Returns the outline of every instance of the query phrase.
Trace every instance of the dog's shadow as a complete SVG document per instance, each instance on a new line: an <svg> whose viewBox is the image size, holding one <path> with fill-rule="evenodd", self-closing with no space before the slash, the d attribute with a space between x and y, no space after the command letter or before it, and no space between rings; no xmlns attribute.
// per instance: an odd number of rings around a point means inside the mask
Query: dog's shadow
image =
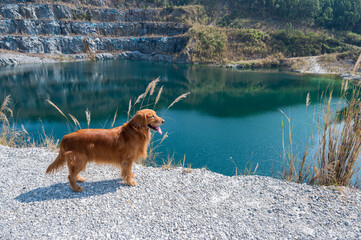
<svg viewBox="0 0 361 240"><path fill-rule="evenodd" d="M78 184L83 187L85 191L79 192L75 192L69 187L69 183L61 183L55 184L50 186L37 188L28 192L20 194L19 196L15 197L15 200L22 202L28 203L33 202L45 201L57 199L78 199L93 196L116 192L120 186L125 186L121 181L121 179L115 179L111 180L107 180L95 182L83 182Z"/></svg>

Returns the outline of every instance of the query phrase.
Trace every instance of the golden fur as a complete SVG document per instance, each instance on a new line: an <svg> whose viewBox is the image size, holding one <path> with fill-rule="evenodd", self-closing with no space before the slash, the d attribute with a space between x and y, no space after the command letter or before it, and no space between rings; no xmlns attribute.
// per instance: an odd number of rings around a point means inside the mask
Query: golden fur
<svg viewBox="0 0 361 240"><path fill-rule="evenodd" d="M79 192L83 190L76 182L85 180L77 174L85 170L87 162L106 163L113 164L121 168L121 177L125 183L131 186L137 185L132 178L135 176L132 172L132 163L139 161L141 157L146 157L147 151L151 136L150 131L151 127L153 130L164 123L163 119L158 117L154 111L149 109L145 109L137 112L130 121L119 127L111 129L86 129L77 131L64 136L60 144L60 150L58 155L54 162L47 168L46 173L51 173L57 170L61 167L67 164L69 171L68 177L70 186L74 191Z"/></svg>

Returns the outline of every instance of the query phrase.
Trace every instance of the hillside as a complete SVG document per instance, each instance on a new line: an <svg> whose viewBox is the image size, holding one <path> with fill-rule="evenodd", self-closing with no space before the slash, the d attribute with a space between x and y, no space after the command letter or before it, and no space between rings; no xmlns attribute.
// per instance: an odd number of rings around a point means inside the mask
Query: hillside
<svg viewBox="0 0 361 240"><path fill-rule="evenodd" d="M4 0L0 7L0 48L3 52L32 54L38 57L49 57L56 60L113 59L136 59L156 61L206 63L212 63L246 68L251 67L267 67L286 66L298 69L300 64L312 64L304 57L324 55L330 56L316 59L326 66L324 59L331 60L337 63L337 71L334 66L332 71L341 72L348 70L355 62L360 51L361 43L360 27L361 19L358 9L361 5L361 0L339 1L349 3L351 10L334 2L329 7L325 0L309 1L287 1L283 0L271 1L257 1L239 0L225 1L165 0L142 1L138 0L125 1L117 0ZM9 61L2 60L3 64L9 64Z"/></svg>

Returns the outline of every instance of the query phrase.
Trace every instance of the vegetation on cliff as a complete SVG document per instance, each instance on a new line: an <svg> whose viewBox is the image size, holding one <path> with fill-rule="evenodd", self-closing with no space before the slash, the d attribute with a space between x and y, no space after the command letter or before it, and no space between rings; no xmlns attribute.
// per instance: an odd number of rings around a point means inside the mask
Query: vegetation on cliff
<svg viewBox="0 0 361 240"><path fill-rule="evenodd" d="M350 50L360 51L354 46L361 46L361 0L343 0L339 1L327 0L264 0L260 1L246 0L230 0L226 1L204 0L153 0L147 2L148 6L162 7L171 10L186 8L182 16L175 19L184 21L188 23L195 24L191 32L192 39L191 48L191 57L194 62L235 62L269 58L276 59L283 57L293 57L312 56L324 54L344 52ZM144 1L135 0L134 5L146 7ZM189 15L189 9L196 6L198 10ZM267 64L271 61L266 60Z"/></svg>
<svg viewBox="0 0 361 240"><path fill-rule="evenodd" d="M187 37L191 40L176 51L172 55L186 56L189 52L189 59L193 62L210 63L234 63L246 66L261 67L277 66L290 62L287 58L311 56L335 53L333 59L339 59L339 53L350 53L359 56L361 43L361 0L264 0L260 1L246 0L227 0L223 1L209 0L97 0L3 0L7 3L19 4L24 3L36 3L28 5L24 11L17 6L3 8L2 21L5 36L12 34L43 34L44 28L51 31L47 35L59 35L96 36L101 38L110 36L130 38L136 36L151 38L158 36ZM28 25L41 23L40 33L30 33L22 26L25 21ZM56 19L61 28L51 27L44 19ZM173 31L171 23L184 23L181 31ZM112 52L120 48L97 49L94 44L93 52L104 51ZM70 25L79 32L67 30ZM43 8L36 4L47 4L47 8ZM18 20L7 23L7 19ZM143 54L140 50L133 47L130 51L138 50ZM118 30L124 27L130 31ZM1 48L8 49L7 44ZM148 45L146 49L153 51ZM20 13L22 19L17 19ZM16 51L13 45L11 50ZM12 22L13 28L9 27ZM150 29L151 25L156 27Z"/></svg>

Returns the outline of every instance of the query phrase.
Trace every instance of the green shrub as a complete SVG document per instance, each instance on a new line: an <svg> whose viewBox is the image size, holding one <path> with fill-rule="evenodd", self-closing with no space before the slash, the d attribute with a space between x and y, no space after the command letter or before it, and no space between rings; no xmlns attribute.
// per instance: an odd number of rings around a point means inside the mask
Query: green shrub
<svg viewBox="0 0 361 240"><path fill-rule="evenodd" d="M227 38L226 34L222 31L215 27L203 27L199 29L193 29L192 35L196 42L195 56L199 61L203 62L207 62L222 61L226 50L226 46Z"/></svg>
<svg viewBox="0 0 361 240"><path fill-rule="evenodd" d="M295 57L308 56L318 55L328 53L345 51L349 48L344 45L338 40L330 37L324 34L319 34L312 32L308 33L304 33L298 30L294 31L281 30L276 32L271 35L273 39L273 48L283 53L287 56Z"/></svg>
<svg viewBox="0 0 361 240"><path fill-rule="evenodd" d="M354 45L361 46L361 35L359 34L354 33L350 32L348 32L343 36L344 42Z"/></svg>
<svg viewBox="0 0 361 240"><path fill-rule="evenodd" d="M268 42L270 38L269 34L265 33L265 32L254 29L244 29L246 30L241 30L236 33L236 37L239 41L243 42L248 45L259 44L266 42Z"/></svg>

